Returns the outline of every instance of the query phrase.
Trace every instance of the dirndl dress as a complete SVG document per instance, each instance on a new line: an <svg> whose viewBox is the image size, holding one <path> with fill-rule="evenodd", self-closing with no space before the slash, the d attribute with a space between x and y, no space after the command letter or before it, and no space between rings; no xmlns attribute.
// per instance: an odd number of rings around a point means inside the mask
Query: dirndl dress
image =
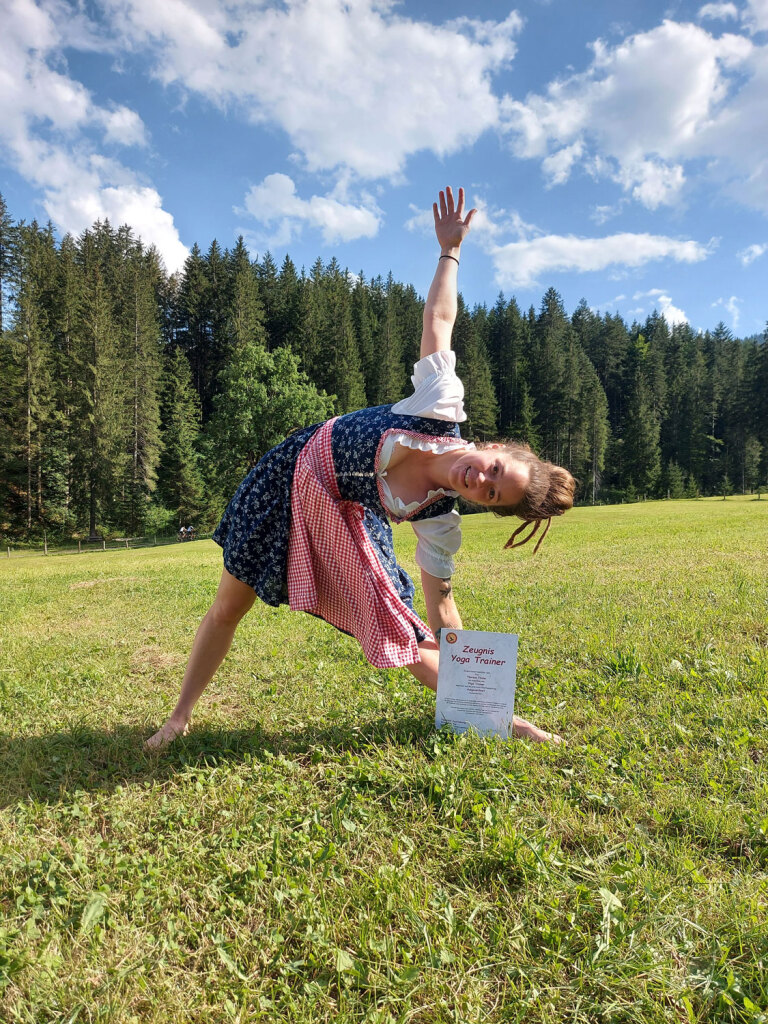
<svg viewBox="0 0 768 1024"><path fill-rule="evenodd" d="M390 519L395 517L384 506L377 471L377 462L384 438L390 431L461 443L458 424L429 418L394 413L390 404L362 410L335 419L330 430L330 449L335 477L334 501L355 507L367 541L362 547L376 563L369 565L375 580L382 570L405 609L401 617L410 621L407 641L384 648L368 643L353 620L345 626L323 614L335 626L358 637L371 663L381 668L418 662L417 643L432 635L413 610L414 582L398 564L395 557ZM298 431L267 453L240 484L212 538L222 547L226 571L253 588L260 599L273 606L289 602L288 569L292 530L292 492L297 461L323 425L317 424ZM405 517L412 521L444 515L454 509L455 497L436 495Z"/></svg>

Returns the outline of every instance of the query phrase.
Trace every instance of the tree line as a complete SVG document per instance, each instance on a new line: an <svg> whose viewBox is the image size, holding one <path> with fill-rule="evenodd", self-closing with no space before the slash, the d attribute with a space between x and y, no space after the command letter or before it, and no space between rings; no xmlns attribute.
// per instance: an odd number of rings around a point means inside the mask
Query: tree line
<svg viewBox="0 0 768 1024"><path fill-rule="evenodd" d="M156 250L143 245L129 227L98 222L80 236L57 239L51 226L13 221L0 196L0 533L3 537L137 535L185 524L211 528L244 475L268 449L297 427L362 407L397 401L407 393L412 365L418 357L423 301L412 287L393 279L351 274L334 259L299 271L288 255L278 267L269 252L253 262L241 237L231 249L193 247L181 273L168 275ZM461 299L453 339L466 392L465 437L477 440L509 438L527 441L541 456L568 467L580 482L581 503L752 492L768 479L768 327L762 337L735 338L722 323L702 334L683 323L670 327L659 313L629 325L620 316L595 312L584 299L569 318L558 293L550 287L538 308L521 309L513 296L469 309Z"/></svg>

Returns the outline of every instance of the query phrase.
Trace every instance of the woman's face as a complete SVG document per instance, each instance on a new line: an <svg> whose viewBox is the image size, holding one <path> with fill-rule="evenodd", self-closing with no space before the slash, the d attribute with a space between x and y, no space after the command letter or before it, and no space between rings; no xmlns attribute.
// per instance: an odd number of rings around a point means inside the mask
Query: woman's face
<svg viewBox="0 0 768 1024"><path fill-rule="evenodd" d="M499 446L476 450L469 450L458 456L449 471L450 487L469 501L491 507L515 506L523 499L530 475L530 467L516 460Z"/></svg>

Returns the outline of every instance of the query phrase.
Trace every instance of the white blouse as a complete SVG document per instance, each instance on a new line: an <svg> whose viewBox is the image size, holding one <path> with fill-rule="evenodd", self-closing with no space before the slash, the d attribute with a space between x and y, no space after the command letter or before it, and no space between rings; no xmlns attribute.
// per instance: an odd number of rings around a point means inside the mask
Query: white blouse
<svg viewBox="0 0 768 1024"><path fill-rule="evenodd" d="M441 351L425 357L415 364L412 379L414 391L411 396L393 405L392 411L399 414L418 416L453 422L462 422L466 420L463 404L464 388L455 371L455 352ZM430 575L444 579L453 575L455 569L453 556L461 545L461 518L455 510L440 516L410 523L418 539L415 558L418 565ZM396 444L438 453L454 449L471 449L475 446L460 439L440 442L416 439L406 434L391 434L385 440L379 458L378 475L385 504L390 512L400 519L420 506L425 499L406 503L391 493L386 478L386 471ZM426 499L442 496L457 497L459 492L441 489L428 491Z"/></svg>

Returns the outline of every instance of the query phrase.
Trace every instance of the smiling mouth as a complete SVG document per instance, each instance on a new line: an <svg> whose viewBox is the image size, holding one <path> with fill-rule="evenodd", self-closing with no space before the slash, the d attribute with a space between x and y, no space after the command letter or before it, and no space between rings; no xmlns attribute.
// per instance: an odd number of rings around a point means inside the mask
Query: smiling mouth
<svg viewBox="0 0 768 1024"><path fill-rule="evenodd" d="M464 486L468 488L469 486L469 482L468 480L471 468L472 467L467 467L467 468L464 475Z"/></svg>

